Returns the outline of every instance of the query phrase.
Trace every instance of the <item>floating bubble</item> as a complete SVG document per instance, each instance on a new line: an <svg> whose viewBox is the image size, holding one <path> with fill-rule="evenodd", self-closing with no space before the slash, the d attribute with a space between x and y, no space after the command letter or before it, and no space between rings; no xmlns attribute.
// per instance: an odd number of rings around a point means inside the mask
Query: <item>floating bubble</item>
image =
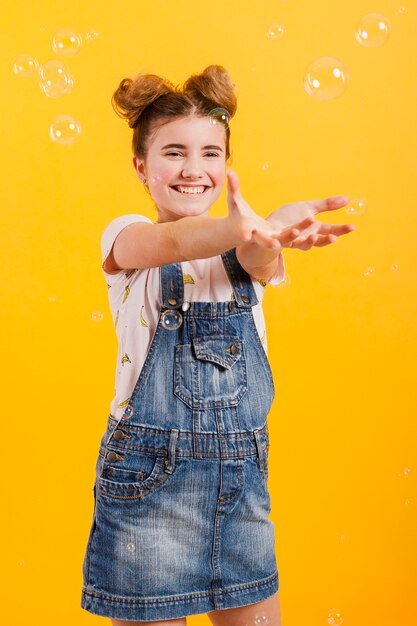
<svg viewBox="0 0 417 626"><path fill-rule="evenodd" d="M55 60L49 60L39 67L39 83L41 88L48 97L57 98L72 91L74 84L72 77L66 67L61 61Z"/></svg>
<svg viewBox="0 0 417 626"><path fill-rule="evenodd" d="M255 626L269 626L269 620L265 614L257 614L256 616L255 614L254 622L253 622Z"/></svg>
<svg viewBox="0 0 417 626"><path fill-rule="evenodd" d="M367 207L366 201L362 199L355 199L351 201L345 208L345 212L350 216L354 217L358 217L362 215L366 211Z"/></svg>
<svg viewBox="0 0 417 626"><path fill-rule="evenodd" d="M388 39L391 28L389 21L384 15L377 13L371 13L362 17L357 25L357 29L355 33L355 37L358 43L366 47L377 47L383 45Z"/></svg>
<svg viewBox="0 0 417 626"><path fill-rule="evenodd" d="M327 621L330 626L337 626L341 625L344 621L344 619L341 613L338 608L334 608L330 610L329 609Z"/></svg>
<svg viewBox="0 0 417 626"><path fill-rule="evenodd" d="M270 167L269 163L264 163L261 165L261 169L264 171L266 171Z"/></svg>
<svg viewBox="0 0 417 626"><path fill-rule="evenodd" d="M85 33L85 38L86 40L91 42L96 40L99 36L99 34L95 29L91 29Z"/></svg>
<svg viewBox="0 0 417 626"><path fill-rule="evenodd" d="M209 117L209 123L214 126L220 123L224 125L227 129L230 118L230 115L226 109L218 107L211 110L208 115Z"/></svg>
<svg viewBox="0 0 417 626"><path fill-rule="evenodd" d="M397 271L399 269L399 265L395 263L391 265L391 270L393 271Z"/></svg>
<svg viewBox="0 0 417 626"><path fill-rule="evenodd" d="M369 278L373 277L374 273L374 269L375 268L369 267L365 270L364 275L365 277Z"/></svg>
<svg viewBox="0 0 417 626"><path fill-rule="evenodd" d="M52 49L56 54L67 57L74 56L80 52L82 42L82 38L80 34L68 28L62 28L55 33L53 37Z"/></svg>
<svg viewBox="0 0 417 626"><path fill-rule="evenodd" d="M56 300L56 297L54 296L49 296L48 299L48 301L53 302L57 301Z"/></svg>
<svg viewBox="0 0 417 626"><path fill-rule="evenodd" d="M398 9L398 13L402 14L406 12L406 7L401 7Z"/></svg>
<svg viewBox="0 0 417 626"><path fill-rule="evenodd" d="M411 500L409 499L408 499L404 501L404 503L407 507L408 506L411 504Z"/></svg>
<svg viewBox="0 0 417 626"><path fill-rule="evenodd" d="M102 321L104 316L102 312L100 311L94 311L91 315L92 320L95 322L100 322Z"/></svg>
<svg viewBox="0 0 417 626"><path fill-rule="evenodd" d="M349 72L344 63L337 58L332 56L321 56L312 61L305 71L304 76L304 87L306 92L317 100L329 100L337 97L344 93L349 79Z"/></svg>
<svg viewBox="0 0 417 626"><path fill-rule="evenodd" d="M81 126L75 119L68 115L60 115L50 124L50 136L53 141L61 145L71 145L74 143L81 133ZM93 321L101 321L93 317L96 314L100 313L102 317L103 314L99 312L92 313Z"/></svg>
<svg viewBox="0 0 417 626"><path fill-rule="evenodd" d="M409 468L404 468L398 475L398 477L409 476L411 473L411 469Z"/></svg>
<svg viewBox="0 0 417 626"><path fill-rule="evenodd" d="M274 23L269 26L267 33L268 37L273 39L276 40L281 39L284 34L285 30L281 23Z"/></svg>
<svg viewBox="0 0 417 626"><path fill-rule="evenodd" d="M177 310L173 309L166 309L162 314L161 319L162 327L168 330L174 330L178 329L181 325L183 320L181 312Z"/></svg>
<svg viewBox="0 0 417 626"><path fill-rule="evenodd" d="M156 176L151 177L151 183L155 184L161 182L161 177L160 175L156 175Z"/></svg>
<svg viewBox="0 0 417 626"><path fill-rule="evenodd" d="M25 77L30 77L36 74L38 70L39 66L38 60L31 55L27 54L20 54L15 60L13 68L14 72L17 76Z"/></svg>

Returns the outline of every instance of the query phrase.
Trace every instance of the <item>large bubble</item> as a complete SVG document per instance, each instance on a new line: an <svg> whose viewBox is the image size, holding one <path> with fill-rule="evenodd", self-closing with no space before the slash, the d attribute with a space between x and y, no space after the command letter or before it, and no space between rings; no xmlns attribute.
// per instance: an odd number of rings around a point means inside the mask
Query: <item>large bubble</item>
<svg viewBox="0 0 417 626"><path fill-rule="evenodd" d="M73 56L79 53L82 43L82 38L80 34L68 28L62 28L55 33L53 37L52 49L56 54L68 57Z"/></svg>
<svg viewBox="0 0 417 626"><path fill-rule="evenodd" d="M383 45L388 39L391 28L390 23L384 15L377 13L372 13L364 16L359 21L355 35L356 40L363 46L368 47L377 47Z"/></svg>
<svg viewBox="0 0 417 626"><path fill-rule="evenodd" d="M223 124L227 129L230 118L230 115L226 109L218 107L211 110L208 115L209 117L209 123L213 126L219 124Z"/></svg>
<svg viewBox="0 0 417 626"><path fill-rule="evenodd" d="M337 97L344 93L349 79L349 72L344 63L337 58L332 56L321 56L312 61L305 71L304 78L304 87L306 92L314 98L318 100L329 100Z"/></svg>
<svg viewBox="0 0 417 626"><path fill-rule="evenodd" d="M60 115L50 124L50 138L56 143L67 146L72 145L77 139L81 133L81 126L75 119L68 115Z"/></svg>
<svg viewBox="0 0 417 626"><path fill-rule="evenodd" d="M38 70L39 66L38 60L29 54L20 54L15 60L13 68L14 72L17 76L26 77L30 77L36 74Z"/></svg>
<svg viewBox="0 0 417 626"><path fill-rule="evenodd" d="M55 60L49 60L39 67L39 83L42 90L48 97L57 98L71 92L74 86L74 82L67 68L61 61Z"/></svg>

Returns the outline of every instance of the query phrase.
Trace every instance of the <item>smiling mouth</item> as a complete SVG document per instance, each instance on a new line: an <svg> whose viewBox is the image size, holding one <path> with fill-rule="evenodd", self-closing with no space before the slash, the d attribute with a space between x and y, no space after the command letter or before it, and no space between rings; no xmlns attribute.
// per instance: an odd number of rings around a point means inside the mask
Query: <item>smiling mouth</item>
<svg viewBox="0 0 417 626"><path fill-rule="evenodd" d="M205 193L210 187L202 185L198 186L187 186L177 185L177 186L170 187L176 191L176 192L184 196L189 196L193 197L200 196L204 195Z"/></svg>

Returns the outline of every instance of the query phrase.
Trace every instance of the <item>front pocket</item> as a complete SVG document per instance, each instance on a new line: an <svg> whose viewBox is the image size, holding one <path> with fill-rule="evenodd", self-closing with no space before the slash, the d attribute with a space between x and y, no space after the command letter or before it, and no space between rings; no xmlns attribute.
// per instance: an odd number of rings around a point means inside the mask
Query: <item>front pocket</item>
<svg viewBox="0 0 417 626"><path fill-rule="evenodd" d="M166 465L165 464L166 455L164 451L151 455L140 453L122 451L118 448L117 453L120 459L111 462L106 459L103 461L101 472L97 479L97 485L100 493L113 498L126 499L142 498L162 485L170 475L165 472Z"/></svg>
<svg viewBox="0 0 417 626"><path fill-rule="evenodd" d="M194 343L175 346L174 359L174 394L191 408L227 407L237 405L247 389L247 380L246 363L243 342L238 336L230 335L205 335L192 338Z"/></svg>

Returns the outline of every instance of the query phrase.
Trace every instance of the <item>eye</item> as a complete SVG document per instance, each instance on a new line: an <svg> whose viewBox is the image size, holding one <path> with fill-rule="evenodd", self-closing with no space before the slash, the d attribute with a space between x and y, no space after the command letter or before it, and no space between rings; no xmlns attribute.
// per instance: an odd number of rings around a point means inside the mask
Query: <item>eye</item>
<svg viewBox="0 0 417 626"><path fill-rule="evenodd" d="M166 154L168 155L166 156L177 155L181 153L176 152L171 152Z"/></svg>
<svg viewBox="0 0 417 626"><path fill-rule="evenodd" d="M207 153L206 157L207 156L211 156L209 155L215 156L219 156L218 153L217 153L211 152L213 153Z"/></svg>

